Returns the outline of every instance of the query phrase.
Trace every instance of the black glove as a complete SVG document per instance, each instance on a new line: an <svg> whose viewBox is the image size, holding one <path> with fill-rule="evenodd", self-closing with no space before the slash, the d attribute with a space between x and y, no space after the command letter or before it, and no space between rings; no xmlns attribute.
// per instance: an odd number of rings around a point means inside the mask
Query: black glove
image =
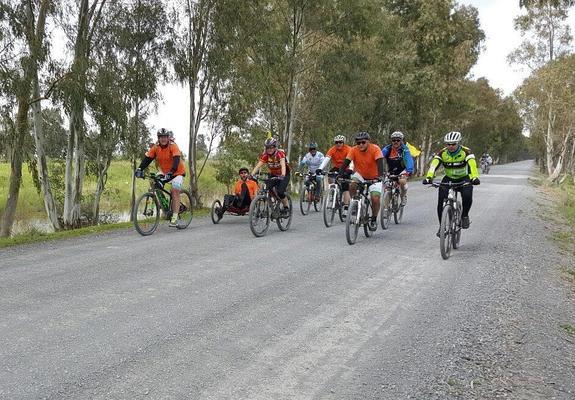
<svg viewBox="0 0 575 400"><path fill-rule="evenodd" d="M473 178L471 181L472 185L480 185L480 181L479 178Z"/></svg>
<svg viewBox="0 0 575 400"><path fill-rule="evenodd" d="M422 182L424 185L428 185L432 183L432 178L430 178L426 177Z"/></svg>
<svg viewBox="0 0 575 400"><path fill-rule="evenodd" d="M144 173L141 169L137 168L139 169L136 169L135 173L135 177L138 178L144 178Z"/></svg>
<svg viewBox="0 0 575 400"><path fill-rule="evenodd" d="M169 181L173 179L174 178L173 174L174 173L170 171L170 172L167 173L164 178L167 181Z"/></svg>
<svg viewBox="0 0 575 400"><path fill-rule="evenodd" d="M322 175L323 174L323 170L321 168L317 168L319 169L316 169L315 173L318 175Z"/></svg>

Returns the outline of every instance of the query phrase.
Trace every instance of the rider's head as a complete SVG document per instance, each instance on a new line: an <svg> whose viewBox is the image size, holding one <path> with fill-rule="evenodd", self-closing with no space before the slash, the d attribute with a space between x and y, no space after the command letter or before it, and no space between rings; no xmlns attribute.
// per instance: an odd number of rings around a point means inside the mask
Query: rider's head
<svg viewBox="0 0 575 400"><path fill-rule="evenodd" d="M166 128L162 128L157 131L157 135L158 141L161 146L165 146L169 143L170 139L170 132L165 129Z"/></svg>
<svg viewBox="0 0 575 400"><path fill-rule="evenodd" d="M366 151L369 145L370 141L370 136L368 132L366 131L359 131L355 136L355 142L361 151Z"/></svg>
<svg viewBox="0 0 575 400"><path fill-rule="evenodd" d="M272 137L265 140L264 144L266 151L268 154L272 154L276 151L277 147L277 139L276 139Z"/></svg>
<svg viewBox="0 0 575 400"><path fill-rule="evenodd" d="M318 145L314 142L310 142L308 146L308 149L311 154L314 155L316 154Z"/></svg>
<svg viewBox="0 0 575 400"><path fill-rule="evenodd" d="M459 147L459 146L461 139L461 133L456 131L454 131L447 133L444 137L444 142L448 151L451 152L455 152Z"/></svg>
<svg viewBox="0 0 575 400"><path fill-rule="evenodd" d="M238 172L241 179L245 181L248 177L249 176L249 172L248 168L244 167L241 167Z"/></svg>
<svg viewBox="0 0 575 400"><path fill-rule="evenodd" d="M345 136L340 134L341 135L336 135L334 138L334 142L337 147L338 148L342 148L345 143L346 139Z"/></svg>
<svg viewBox="0 0 575 400"><path fill-rule="evenodd" d="M394 131L390 136L393 147L398 148L402 145L404 139L404 135L403 133L399 131Z"/></svg>

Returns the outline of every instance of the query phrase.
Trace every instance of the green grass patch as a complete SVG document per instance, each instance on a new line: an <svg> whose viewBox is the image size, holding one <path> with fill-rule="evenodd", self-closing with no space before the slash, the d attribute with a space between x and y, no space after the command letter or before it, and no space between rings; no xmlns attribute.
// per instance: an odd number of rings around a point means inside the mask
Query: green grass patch
<svg viewBox="0 0 575 400"><path fill-rule="evenodd" d="M559 326L569 334L571 335L575 335L575 326L574 326L570 324L563 324Z"/></svg>

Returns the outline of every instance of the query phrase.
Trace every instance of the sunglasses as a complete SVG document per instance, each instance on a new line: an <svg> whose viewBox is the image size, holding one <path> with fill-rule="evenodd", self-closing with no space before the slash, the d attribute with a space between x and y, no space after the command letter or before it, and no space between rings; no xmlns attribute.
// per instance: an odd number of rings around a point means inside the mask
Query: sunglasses
<svg viewBox="0 0 575 400"><path fill-rule="evenodd" d="M272 149L276 148L276 146L265 146L266 149Z"/></svg>
<svg viewBox="0 0 575 400"><path fill-rule="evenodd" d="M455 146L458 144L456 143L446 143L446 146Z"/></svg>
<svg viewBox="0 0 575 400"><path fill-rule="evenodd" d="M342 144L345 142L341 141L335 141L335 144Z"/></svg>
<svg viewBox="0 0 575 400"><path fill-rule="evenodd" d="M365 140L360 140L362 141L358 141L354 142L358 145L365 144L368 142Z"/></svg>
<svg viewBox="0 0 575 400"><path fill-rule="evenodd" d="M392 142L401 142L401 139L392 139Z"/></svg>

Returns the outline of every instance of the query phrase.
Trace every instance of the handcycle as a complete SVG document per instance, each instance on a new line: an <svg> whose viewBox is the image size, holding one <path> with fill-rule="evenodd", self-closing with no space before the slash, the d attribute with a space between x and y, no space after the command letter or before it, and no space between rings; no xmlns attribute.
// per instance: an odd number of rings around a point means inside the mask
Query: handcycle
<svg viewBox="0 0 575 400"><path fill-rule="evenodd" d="M269 185L271 181L280 179L277 177L264 177L255 176L254 179L263 181L257 195L252 201L249 208L249 224L251 232L257 237L261 237L265 235L269 229L270 221L276 221L278 228L282 231L287 231L291 224L293 212L292 202L289 194L285 194L289 205L287 211L282 209L282 202L277 193L275 188L269 190Z"/></svg>
<svg viewBox="0 0 575 400"><path fill-rule="evenodd" d="M360 182L349 179L340 179L340 181L354 183L357 185L357 189L349 204L348 211L346 218L346 237L348 244L352 245L355 244L360 226L363 226L364 233L366 237L372 236L373 232L377 230L377 225L375 225L375 229L370 228L369 223L372 216L371 201L370 199L369 188L374 183L380 182L380 179L367 180Z"/></svg>
<svg viewBox="0 0 575 400"><path fill-rule="evenodd" d="M150 183L149 190L140 196L134 205L132 212L132 217L135 229L143 236L152 235L158 226L160 218L160 212L164 213L165 219L170 220L172 216L171 204L172 200L171 193L163 187L169 182L160 174L151 173L142 177L142 179L148 178ZM178 221L176 227L179 229L184 229L188 227L192 220L193 215L191 194L185 189L180 190L180 205L178 215Z"/></svg>
<svg viewBox="0 0 575 400"><path fill-rule="evenodd" d="M319 212L321 208L322 203L323 191L323 187L320 187L320 195L316 197L316 191L318 183L316 179L317 174L310 171L304 174L296 171L294 175L303 178L300 194L299 204L302 215L307 215L311 209L311 205L313 204L315 211Z"/></svg>
<svg viewBox="0 0 575 400"><path fill-rule="evenodd" d="M380 217L382 229L388 229L392 213L395 224L399 224L401 222L404 210L404 206L401 205L400 186L399 181L400 175L389 175L388 173L383 183L383 190L384 192Z"/></svg>
<svg viewBox="0 0 575 400"><path fill-rule="evenodd" d="M440 248L442 259L448 259L451 253L451 249L457 249L460 243L462 224L462 204L458 197L459 188L471 185L471 182L466 181L464 182L432 182L432 186L437 188L444 187L448 187L448 194L444 201L443 206L439 232L440 234Z"/></svg>
<svg viewBox="0 0 575 400"><path fill-rule="evenodd" d="M233 205L226 207L225 211L222 212L223 208L222 204L220 200L216 199L212 204L210 214L211 219L214 224L218 224L223 217L224 214L227 214L235 216L246 216L249 212L249 206L243 207L237 207Z"/></svg>
<svg viewBox="0 0 575 400"><path fill-rule="evenodd" d="M332 226L336 212L338 213L340 221L344 223L345 217L343 207L344 207L343 202L341 184L338 179L338 172L333 171L327 174L330 181L326 195L324 196L323 213L323 218L325 226L328 227Z"/></svg>

